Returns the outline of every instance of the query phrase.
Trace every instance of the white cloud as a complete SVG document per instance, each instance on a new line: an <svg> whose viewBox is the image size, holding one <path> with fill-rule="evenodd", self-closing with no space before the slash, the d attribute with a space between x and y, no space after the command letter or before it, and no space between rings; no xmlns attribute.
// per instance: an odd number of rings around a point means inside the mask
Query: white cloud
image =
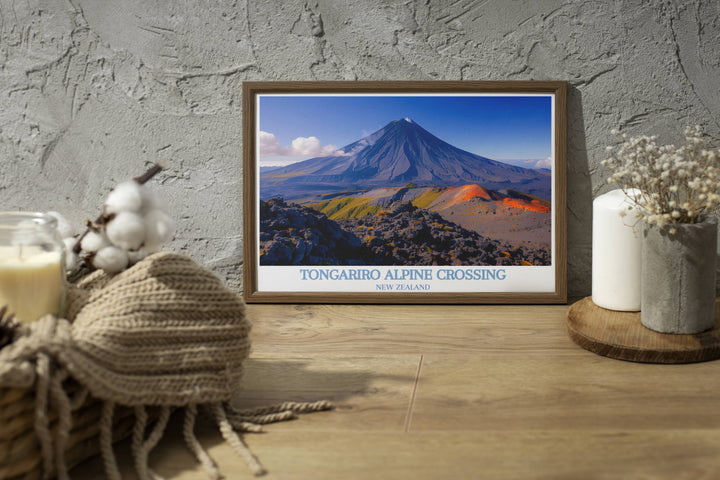
<svg viewBox="0 0 720 480"><path fill-rule="evenodd" d="M551 169L552 167L552 158L550 157L545 158L547 159L537 161L534 166L536 167L534 168L540 168Z"/></svg>
<svg viewBox="0 0 720 480"><path fill-rule="evenodd" d="M260 131L258 138L260 156L285 156L286 148L282 146L273 134L266 132Z"/></svg>
<svg viewBox="0 0 720 480"><path fill-rule="evenodd" d="M292 148L293 156L318 156L333 155L338 149L335 145L329 145L323 146L317 137L312 136L310 137L298 137L292 141Z"/></svg>
<svg viewBox="0 0 720 480"><path fill-rule="evenodd" d="M539 160L535 159L524 160L518 161L517 165L526 165L530 168L535 168L539 169L543 168L547 169L551 169L553 165L552 158L548 157L549 158Z"/></svg>
<svg viewBox="0 0 720 480"><path fill-rule="evenodd" d="M335 145L322 145L320 140L316 137L299 137L293 140L290 146L282 146L278 139L271 133L260 131L258 136L259 150L260 157L278 156L293 157L312 157L338 155L345 155Z"/></svg>

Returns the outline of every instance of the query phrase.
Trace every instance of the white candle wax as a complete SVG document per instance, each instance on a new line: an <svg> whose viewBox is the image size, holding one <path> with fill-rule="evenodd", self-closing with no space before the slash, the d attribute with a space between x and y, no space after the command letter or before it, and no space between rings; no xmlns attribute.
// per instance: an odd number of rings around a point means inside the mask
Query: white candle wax
<svg viewBox="0 0 720 480"><path fill-rule="evenodd" d="M640 311L640 294L642 220L634 214L638 209L622 190L614 190L598 197L593 202L592 267L592 299L595 304L606 309L625 311ZM630 196L638 195L640 191L634 189L627 191Z"/></svg>
<svg viewBox="0 0 720 480"><path fill-rule="evenodd" d="M63 282L61 262L63 257L59 251L45 251L39 246L2 246L0 250L0 306L7 305L9 312L14 313L17 319L23 322L32 322L49 313L57 315L61 306L63 293Z"/></svg>

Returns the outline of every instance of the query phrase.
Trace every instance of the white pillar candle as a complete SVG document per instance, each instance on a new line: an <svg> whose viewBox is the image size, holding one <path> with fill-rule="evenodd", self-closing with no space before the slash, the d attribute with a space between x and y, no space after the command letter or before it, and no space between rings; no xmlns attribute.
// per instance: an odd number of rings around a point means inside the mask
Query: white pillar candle
<svg viewBox="0 0 720 480"><path fill-rule="evenodd" d="M592 299L595 304L606 309L625 311L639 311L640 307L642 219L636 216L637 208L622 190L614 190L596 198L593 203L592 262ZM627 194L633 196L640 194L638 190L632 188Z"/></svg>
<svg viewBox="0 0 720 480"><path fill-rule="evenodd" d="M0 251L0 306L8 305L8 312L14 313L17 319L23 322L32 322L49 313L59 315L64 293L62 261L62 254L58 251L46 251L40 246L1 246Z"/></svg>

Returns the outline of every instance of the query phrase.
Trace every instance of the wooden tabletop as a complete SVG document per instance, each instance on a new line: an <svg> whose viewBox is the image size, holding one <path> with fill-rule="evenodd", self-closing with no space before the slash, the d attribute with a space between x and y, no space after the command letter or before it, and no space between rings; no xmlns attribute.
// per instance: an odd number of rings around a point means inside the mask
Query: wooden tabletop
<svg viewBox="0 0 720 480"><path fill-rule="evenodd" d="M295 420L266 426L265 433L244 435L245 440L270 473L263 478L271 479L627 479L720 479L720 362L679 365L657 365L625 362L598 356L573 344L564 328L568 306L248 305L248 314L253 321L253 352L246 364L245 391L236 404L249 407L291 400L311 401L325 399L335 402L336 410L305 415ZM184 446L179 418L173 418L167 435L150 455L150 468L167 479L207 479L204 472ZM198 426L199 438L228 479L253 478L244 464L210 425ZM95 458L72 470L72 479L103 479L101 462ZM127 440L116 447L125 479L134 479Z"/></svg>

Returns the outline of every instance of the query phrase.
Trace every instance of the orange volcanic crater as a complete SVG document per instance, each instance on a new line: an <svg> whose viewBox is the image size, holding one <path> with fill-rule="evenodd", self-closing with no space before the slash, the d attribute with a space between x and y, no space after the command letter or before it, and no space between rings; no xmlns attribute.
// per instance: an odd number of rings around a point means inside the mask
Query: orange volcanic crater
<svg viewBox="0 0 720 480"><path fill-rule="evenodd" d="M529 201L524 199L504 198L503 201L504 204L512 207L517 208L523 209L535 212L545 213L550 211L550 207L536 200Z"/></svg>
<svg viewBox="0 0 720 480"><path fill-rule="evenodd" d="M462 203L467 201L475 197L479 197L487 200L491 200L490 194L486 189L475 184L471 184L460 187L455 194L454 200L458 203Z"/></svg>
<svg viewBox="0 0 720 480"><path fill-rule="evenodd" d="M451 207L468 201L477 197L489 201L500 199L497 195L476 184L469 184L459 187L449 187L447 191L438 199L442 201L444 208Z"/></svg>

